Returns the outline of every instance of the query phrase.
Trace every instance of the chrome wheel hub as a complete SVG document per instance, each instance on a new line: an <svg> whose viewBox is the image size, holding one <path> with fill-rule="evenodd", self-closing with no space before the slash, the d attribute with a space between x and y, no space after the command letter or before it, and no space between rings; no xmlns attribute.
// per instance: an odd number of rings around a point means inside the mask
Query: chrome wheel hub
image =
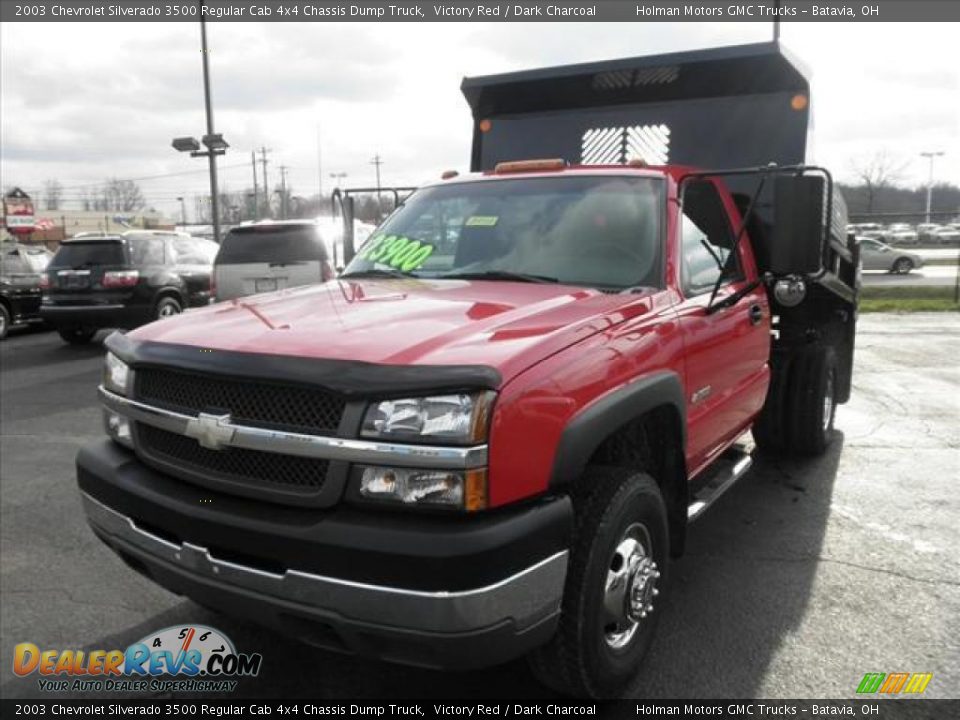
<svg viewBox="0 0 960 720"><path fill-rule="evenodd" d="M642 524L633 524L625 531L610 560L604 586L603 629L605 642L612 648L622 648L632 640L641 624L654 610L654 598L660 593L656 587L660 573L650 551L651 544L648 531Z"/></svg>

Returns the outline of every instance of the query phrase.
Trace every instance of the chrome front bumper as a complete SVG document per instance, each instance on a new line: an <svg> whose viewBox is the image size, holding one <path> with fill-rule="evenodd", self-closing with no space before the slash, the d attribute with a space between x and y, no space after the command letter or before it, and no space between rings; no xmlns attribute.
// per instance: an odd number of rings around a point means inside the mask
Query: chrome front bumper
<svg viewBox="0 0 960 720"><path fill-rule="evenodd" d="M344 621L419 633L442 634L464 634L509 623L516 635L547 624L559 614L568 561L568 551L558 552L494 584L469 590L450 592L432 592L361 583L289 569L276 573L216 558L208 549L186 542L172 542L137 526L131 518L108 507L85 493L81 493L85 512L92 527L113 548L149 568L159 564L165 571L194 581L214 583L266 602L273 601L314 610Z"/></svg>

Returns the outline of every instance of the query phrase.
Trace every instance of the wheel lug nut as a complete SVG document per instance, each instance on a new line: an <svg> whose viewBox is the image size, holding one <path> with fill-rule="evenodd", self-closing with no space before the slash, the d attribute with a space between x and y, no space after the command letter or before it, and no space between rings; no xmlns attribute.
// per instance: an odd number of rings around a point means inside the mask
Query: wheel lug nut
<svg viewBox="0 0 960 720"><path fill-rule="evenodd" d="M653 596L655 597L659 595L659 591L657 588L653 588L652 593Z"/></svg>

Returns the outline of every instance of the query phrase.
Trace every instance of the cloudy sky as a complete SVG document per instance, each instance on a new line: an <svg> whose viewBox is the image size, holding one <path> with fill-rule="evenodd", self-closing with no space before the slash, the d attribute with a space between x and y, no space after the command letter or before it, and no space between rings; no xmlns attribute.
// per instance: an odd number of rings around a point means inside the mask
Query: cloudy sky
<svg viewBox="0 0 960 720"><path fill-rule="evenodd" d="M462 77L543 66L768 40L772 29L766 23L481 24L473 23L379 24L212 23L208 26L216 125L232 145L222 162L222 185L232 191L251 186L250 150L267 145L271 186L279 179L278 165L286 165L295 194L313 195L318 183L318 135L321 142L323 183L334 172L348 172L347 184L373 184L372 155L382 155L384 184L418 183L448 168L466 169L469 159L471 116L458 88ZM2 151L2 184L38 191L49 178L60 180L70 201L109 177L134 178L176 174L139 181L148 201L160 210L176 213L176 196L206 193L205 163L178 154L169 146L172 136L204 134L199 25L191 23L6 24L0 28ZM937 178L960 184L960 63L956 62L958 26L947 24L838 24L786 23L781 38L813 73L814 160L830 167L842 178L850 178L856 164L884 150L902 169L905 184L923 185L928 167L918 153L930 149L948 153L936 166Z"/></svg>

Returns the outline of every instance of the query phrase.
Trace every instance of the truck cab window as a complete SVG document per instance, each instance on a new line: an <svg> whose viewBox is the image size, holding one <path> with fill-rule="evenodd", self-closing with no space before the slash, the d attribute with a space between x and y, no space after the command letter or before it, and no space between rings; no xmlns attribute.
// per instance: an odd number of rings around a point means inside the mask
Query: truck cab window
<svg viewBox="0 0 960 720"><path fill-rule="evenodd" d="M690 182L685 187L681 225L682 236L681 249L681 276L683 288L688 295L696 295L711 291L722 272L726 283L743 278L738 258L730 256L734 241L734 233L730 225L721 199L713 183L703 180Z"/></svg>

